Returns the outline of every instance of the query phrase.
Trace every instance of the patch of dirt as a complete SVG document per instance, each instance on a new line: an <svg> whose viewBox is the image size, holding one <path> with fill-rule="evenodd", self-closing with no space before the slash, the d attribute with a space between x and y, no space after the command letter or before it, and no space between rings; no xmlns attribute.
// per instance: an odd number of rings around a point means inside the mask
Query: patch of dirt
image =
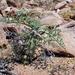
<svg viewBox="0 0 75 75"><path fill-rule="evenodd" d="M57 57L59 58L55 57L51 57L53 58L47 58L46 64L44 64L44 66L42 61L41 65L39 61L34 61L36 62L31 65L25 66L17 63L13 64L10 63L9 65L14 68L12 69L14 70L10 71L16 75L39 75L37 74L42 75L75 75L75 58L62 58L64 57L61 58ZM46 68L42 68L45 66L47 65L47 67Z"/></svg>

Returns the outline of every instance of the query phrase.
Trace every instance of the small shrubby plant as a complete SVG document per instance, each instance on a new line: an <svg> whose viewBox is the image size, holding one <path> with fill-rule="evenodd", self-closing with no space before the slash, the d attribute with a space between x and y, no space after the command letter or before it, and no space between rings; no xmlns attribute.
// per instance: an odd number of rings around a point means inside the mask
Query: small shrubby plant
<svg viewBox="0 0 75 75"><path fill-rule="evenodd" d="M26 25L24 29L23 29L21 34L19 34L13 39L11 40L13 40L12 43L13 53L16 60L21 62L25 64L29 64L30 63L34 60L36 52L35 52L37 47L39 47L43 48L43 45L42 44L48 43L48 44L52 41L56 41L59 45L63 46L63 42L61 37L59 33L60 33L60 30L55 27L47 27L40 24L40 22L28 15L29 12L22 10L24 11L20 11L16 13L16 16L12 17L10 17L6 18L6 22L9 23L18 23L20 25L21 24L25 24ZM12 20L8 19L11 18L12 18Z"/></svg>

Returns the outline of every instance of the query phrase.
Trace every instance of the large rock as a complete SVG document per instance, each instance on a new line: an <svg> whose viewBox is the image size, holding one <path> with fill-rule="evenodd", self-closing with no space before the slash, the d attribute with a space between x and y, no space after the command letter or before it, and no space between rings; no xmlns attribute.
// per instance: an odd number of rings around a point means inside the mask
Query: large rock
<svg viewBox="0 0 75 75"><path fill-rule="evenodd" d="M8 35L5 33L9 31L11 32L15 32L15 33L21 33L24 28L25 25L20 25L20 26L17 26L15 23L10 23L10 24L7 24L7 23L0 23L0 58L9 58L11 54L12 55L12 47L11 47L11 44L9 42L11 42L12 40L10 41L11 38L12 36L11 34L9 35L9 32ZM8 35L9 35L9 36ZM14 35L13 36L14 36Z"/></svg>
<svg viewBox="0 0 75 75"><path fill-rule="evenodd" d="M75 56L75 21L71 21L71 22L64 24L57 28L61 30L60 34L63 42L63 46L62 46L56 42L55 41L51 42L50 46L49 44L44 45L44 47L48 49L50 51L57 52L55 53L60 53L61 56L62 52L64 56L66 53L66 56L72 56L70 55Z"/></svg>
<svg viewBox="0 0 75 75"><path fill-rule="evenodd" d="M1 0L0 3L0 10L3 10L8 7L6 0Z"/></svg>
<svg viewBox="0 0 75 75"><path fill-rule="evenodd" d="M11 46L9 44L7 38L6 40L6 35L3 29L3 27L1 23L0 24L0 58L7 58L11 53Z"/></svg>
<svg viewBox="0 0 75 75"><path fill-rule="evenodd" d="M61 33L65 47L67 53L69 53L75 56L75 21L73 21L71 22L66 24L60 27L61 31Z"/></svg>
<svg viewBox="0 0 75 75"><path fill-rule="evenodd" d="M40 20L41 24L51 26L55 26L59 25L63 23L63 19L56 13L54 12L55 11L51 12L51 14L45 17Z"/></svg>
<svg viewBox="0 0 75 75"><path fill-rule="evenodd" d="M70 3L72 3L72 0L64 0L56 4L55 9L62 9L63 8Z"/></svg>
<svg viewBox="0 0 75 75"><path fill-rule="evenodd" d="M16 8L12 7L7 7L7 8L3 10L3 16L15 16L17 11L20 11Z"/></svg>
<svg viewBox="0 0 75 75"><path fill-rule="evenodd" d="M61 2L57 4L56 3L55 9L60 9L64 7L67 3L66 1L63 1Z"/></svg>
<svg viewBox="0 0 75 75"><path fill-rule="evenodd" d="M75 0L71 0L74 2L75 2Z"/></svg>
<svg viewBox="0 0 75 75"><path fill-rule="evenodd" d="M8 6L6 0L1 0L0 3L0 13L3 17L4 15L4 8L5 10Z"/></svg>

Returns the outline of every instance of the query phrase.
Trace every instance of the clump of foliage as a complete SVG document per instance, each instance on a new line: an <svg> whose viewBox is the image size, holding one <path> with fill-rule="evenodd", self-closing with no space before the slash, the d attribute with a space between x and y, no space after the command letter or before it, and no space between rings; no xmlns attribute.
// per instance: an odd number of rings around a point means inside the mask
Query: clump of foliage
<svg viewBox="0 0 75 75"><path fill-rule="evenodd" d="M31 31L31 32L28 30L24 32L23 33L16 37L15 38L12 43L12 45L13 51L15 55L14 56L16 60L21 62L25 64L31 63L33 59L35 56L35 49L37 48L39 41L40 40L41 40L40 36L39 38L37 34L34 33L36 32Z"/></svg>
<svg viewBox="0 0 75 75"><path fill-rule="evenodd" d="M12 45L13 50L15 58L20 61L26 64L28 64L32 62L34 58L36 53L35 52L35 51L38 46L41 47L42 46L43 48L42 44L44 44L48 42L48 45L51 41L55 41L62 46L63 46L63 42L61 37L59 33L60 33L60 29L59 31L56 27L45 27L41 25L39 21L38 21L33 18L30 17L32 16L29 16L27 11L20 11L15 14L17 15L13 17L10 17L6 18L6 22L11 23L16 23L21 24L21 23L26 25L24 29L21 34L17 35L18 36L13 39L11 40L13 40ZM9 19L11 18L11 20Z"/></svg>

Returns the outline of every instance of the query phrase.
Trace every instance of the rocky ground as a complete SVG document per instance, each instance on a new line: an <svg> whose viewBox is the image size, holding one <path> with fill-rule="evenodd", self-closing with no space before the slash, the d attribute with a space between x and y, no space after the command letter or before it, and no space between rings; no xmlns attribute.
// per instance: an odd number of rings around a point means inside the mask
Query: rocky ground
<svg viewBox="0 0 75 75"><path fill-rule="evenodd" d="M75 42L75 0L0 0L0 75L75 75ZM46 45L43 47L47 48L49 53L46 53L45 59L42 59L39 53L38 53L40 49L39 49L36 51L37 55L37 57L33 62L28 65L25 65L19 62L14 61L12 58L12 47L10 43L11 42L10 38L13 38L25 28L23 27L27 25L23 23L19 25L16 25L16 23L6 23L4 19L2 18L5 18L9 16L16 16L16 14L14 13L22 9L24 9L29 12L28 15L30 15L33 19L33 17L38 20L39 20L42 25L45 26L56 26L58 30L59 29L61 30L60 34L63 40L64 46L64 47L59 46L56 42L52 42L51 45ZM10 34L10 36L9 38L8 34ZM8 19L11 20L11 18ZM16 33L15 35L13 34Z"/></svg>

